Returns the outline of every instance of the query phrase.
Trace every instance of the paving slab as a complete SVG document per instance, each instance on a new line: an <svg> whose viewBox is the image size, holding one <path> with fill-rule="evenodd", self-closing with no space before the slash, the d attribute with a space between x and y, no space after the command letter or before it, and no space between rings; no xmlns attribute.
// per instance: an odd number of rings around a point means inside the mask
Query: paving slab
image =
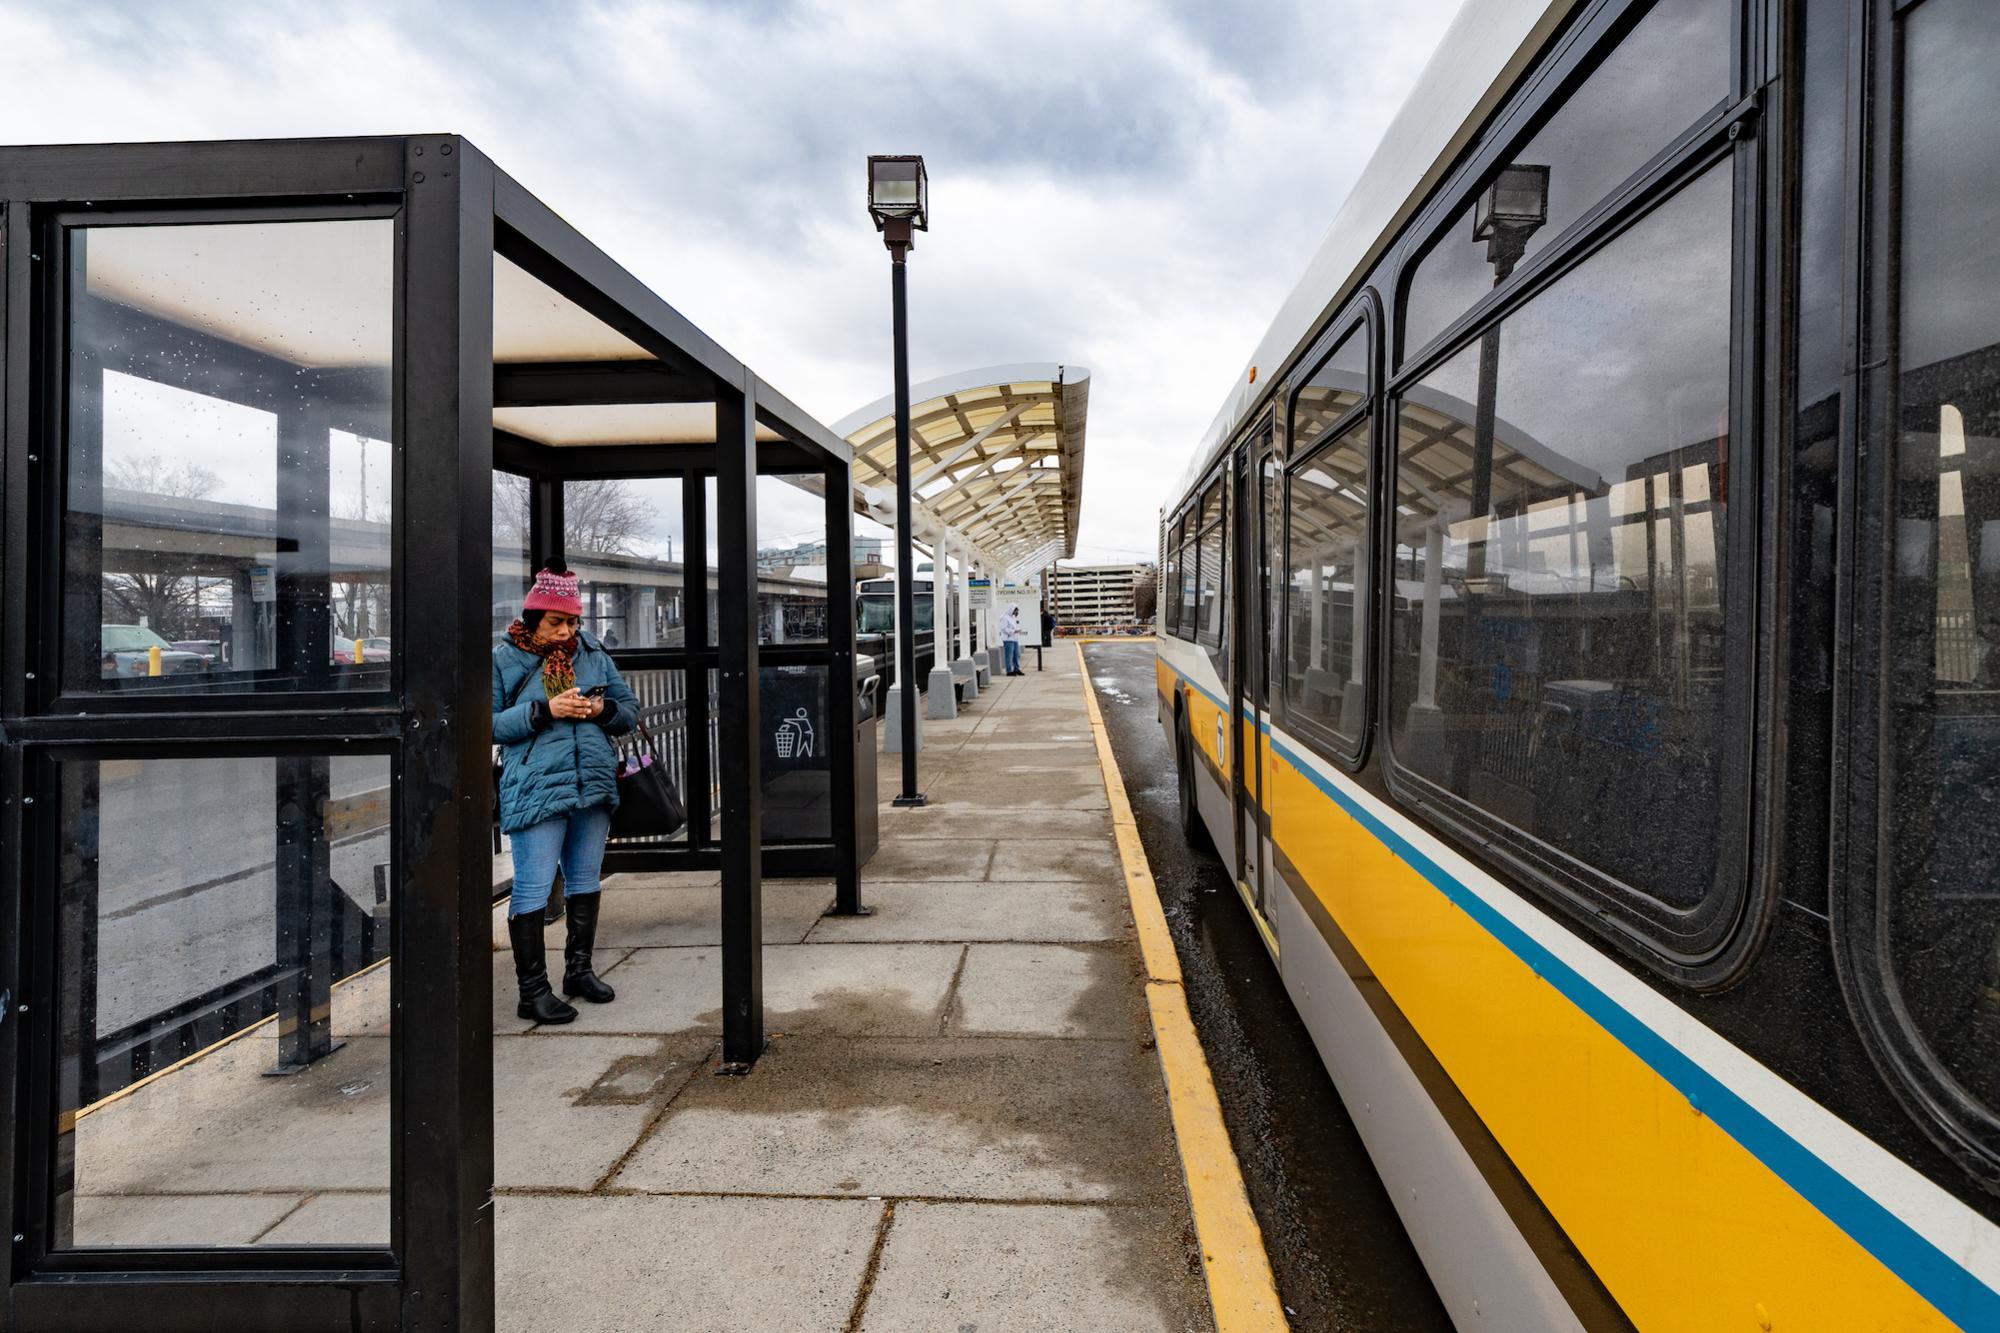
<svg viewBox="0 0 2000 1333"><path fill-rule="evenodd" d="M261 1245L306 1245L351 1244L364 1237L367 1243L387 1244L390 1233L391 1211L388 1192L322 1194L313 1196L262 1237Z"/></svg>
<svg viewBox="0 0 2000 1333"><path fill-rule="evenodd" d="M619 1330L623 1333L738 1333L781 1329L788 1333L840 1333L846 1326L872 1250L884 1204L862 1200L780 1200L747 1198L559 1197L504 1196L498 1200L496 1242L497 1328L504 1333L578 1329Z"/></svg>
<svg viewBox="0 0 2000 1333"><path fill-rule="evenodd" d="M930 883L864 883L863 902L875 908L872 916L823 918L808 939L813 944L854 941L1099 940L1121 938L1131 930L1124 887L1092 886L1074 882L1040 883L1013 881L964 883L943 881Z"/></svg>
<svg viewBox="0 0 2000 1333"><path fill-rule="evenodd" d="M992 1329L1018 1333L1175 1333L1211 1327L1193 1236L1176 1236L1176 1218L1166 1209L1118 1207L1057 1207L960 1203L913 1202L898 1204L860 1325L864 1333L932 1333L936 1330Z"/></svg>
<svg viewBox="0 0 2000 1333"><path fill-rule="evenodd" d="M675 946L719 946L721 939L719 886L711 885L638 892L606 889L597 934L599 949ZM766 880L762 887L762 938L766 944L800 943L832 902L835 893L831 882ZM552 928L548 946L553 957L559 955L562 944L562 926Z"/></svg>
<svg viewBox="0 0 2000 1333"><path fill-rule="evenodd" d="M1126 896L1122 875L1122 867L1113 844L1103 837L1080 839L1060 839L1011 840L998 844L986 877L991 880L1074 881L1114 886L1121 899Z"/></svg>
<svg viewBox="0 0 2000 1333"><path fill-rule="evenodd" d="M80 1195L75 1199L73 1241L79 1246L240 1246L254 1243L258 1237L299 1205L306 1196L287 1194L257 1195L229 1194L201 1195Z"/></svg>
<svg viewBox="0 0 2000 1333"><path fill-rule="evenodd" d="M681 1093L658 1129L614 1178L615 1186L653 1192L725 1192L1040 1200L1171 1200L1183 1190L1154 1057L1138 1043L963 1038L872 1042L841 1038L776 1040L744 1079L696 1079Z"/></svg>
<svg viewBox="0 0 2000 1333"><path fill-rule="evenodd" d="M959 950L946 944L856 944L771 946L763 954L766 1031L902 1035L932 1035L941 1024L944 1004L959 960ZM675 1033L720 1033L720 950L697 948L643 948L602 977L618 991L617 1001L607 1005L580 1005L577 1022L563 1028L564 1032Z"/></svg>
<svg viewBox="0 0 2000 1333"><path fill-rule="evenodd" d="M358 1036L303 1072L284 1077L262 1077L277 1057L273 1026L266 1025L128 1096L99 1107L76 1123L76 1179L80 1193L252 1193L388 1187L390 1160L390 1039Z"/></svg>
<svg viewBox="0 0 2000 1333"><path fill-rule="evenodd" d="M352 1036L387 1036L391 1028L391 986L393 963L384 963L357 976L335 984L332 991L331 1025L334 1036L342 1039Z"/></svg>
<svg viewBox="0 0 2000 1333"><path fill-rule="evenodd" d="M495 1184L500 1187L590 1189L617 1163L657 1113L657 1108L693 1075L713 1043L706 1039L530 1034L494 1037L494 1132Z"/></svg>
<svg viewBox="0 0 2000 1333"><path fill-rule="evenodd" d="M1109 800L1101 779L1087 781L1068 775L994 774L981 771L956 771L939 778L931 789L939 800L967 804L990 813L1002 809L1020 811L1068 810L1073 811L1108 811Z"/></svg>
<svg viewBox="0 0 2000 1333"><path fill-rule="evenodd" d="M947 1029L951 1033L1140 1040L1146 1032L1143 1004L1134 994L1135 965L1127 949L999 943L970 945Z"/></svg>
<svg viewBox="0 0 2000 1333"><path fill-rule="evenodd" d="M954 803L905 810L884 808L879 825L885 846L894 839L991 839L1006 841L1044 838L1073 839L1093 837L1112 838L1112 828L1108 809L1004 809L954 798ZM863 868L864 896L871 870Z"/></svg>
<svg viewBox="0 0 2000 1333"><path fill-rule="evenodd" d="M864 895L872 891L877 882L904 881L975 881L985 879L999 843L980 839L959 840L897 838L885 841L864 869Z"/></svg>

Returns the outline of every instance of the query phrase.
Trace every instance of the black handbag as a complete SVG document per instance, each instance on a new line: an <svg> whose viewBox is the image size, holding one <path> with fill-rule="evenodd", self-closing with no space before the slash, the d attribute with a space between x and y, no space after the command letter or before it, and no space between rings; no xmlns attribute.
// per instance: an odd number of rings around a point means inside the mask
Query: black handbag
<svg viewBox="0 0 2000 1333"><path fill-rule="evenodd" d="M666 765L650 732L640 723L638 727L641 743L621 765L617 777L618 805L612 816L610 830L611 838L657 838L669 836L681 830L687 822L685 807L666 770Z"/></svg>

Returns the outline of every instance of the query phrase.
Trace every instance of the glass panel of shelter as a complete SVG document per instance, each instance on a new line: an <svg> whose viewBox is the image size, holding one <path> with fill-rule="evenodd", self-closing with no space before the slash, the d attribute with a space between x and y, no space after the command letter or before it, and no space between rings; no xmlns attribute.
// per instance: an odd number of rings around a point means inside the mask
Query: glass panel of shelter
<svg viewBox="0 0 2000 1333"><path fill-rule="evenodd" d="M379 1249L389 1245L392 1143L389 1007L398 746L379 724L313 743L254 740L272 728L242 708L194 741L164 741L160 715L216 709L221 694L277 704L317 691L386 696L395 673L394 558L400 468L392 401L397 222L384 209L124 223L104 212L63 227L59 357L64 491L60 541L42 549L60 560L60 691L50 721L117 695L132 738L83 747L61 742L31 753L25 771L45 800L30 827L43 856L23 903L48 922L54 1007L52 1098L40 1104L52 1173L30 1193L39 1217L21 1219L51 1251L316 1244ZM178 1203L192 1195L215 1201L197 1214ZM314 1197L343 1203L308 1217Z"/></svg>
<svg viewBox="0 0 2000 1333"><path fill-rule="evenodd" d="M69 694L387 690L393 649L390 596L393 516L390 376L395 223L385 217L186 225L84 226L67 229L67 436L62 683Z"/></svg>

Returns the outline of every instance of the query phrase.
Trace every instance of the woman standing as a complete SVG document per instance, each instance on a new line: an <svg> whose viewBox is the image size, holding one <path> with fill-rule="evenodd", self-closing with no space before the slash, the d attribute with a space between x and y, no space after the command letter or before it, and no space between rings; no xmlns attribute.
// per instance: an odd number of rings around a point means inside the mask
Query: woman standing
<svg viewBox="0 0 2000 1333"><path fill-rule="evenodd" d="M562 994L602 1004L616 995L591 969L600 902L600 868L617 795L618 757L609 738L632 730L638 719L638 703L605 650L579 626L582 607L577 577L558 558L538 572L522 611L492 655L493 741L505 748L498 792L502 830L511 838L514 875L508 925L519 986L518 1016L548 1025L572 1022L577 1010L554 995L546 971L543 915L559 865L564 876L568 921Z"/></svg>

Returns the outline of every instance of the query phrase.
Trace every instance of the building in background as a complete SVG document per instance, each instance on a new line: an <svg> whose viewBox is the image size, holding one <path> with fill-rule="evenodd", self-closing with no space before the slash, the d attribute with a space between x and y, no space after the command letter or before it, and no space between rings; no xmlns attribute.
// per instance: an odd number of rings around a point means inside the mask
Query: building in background
<svg viewBox="0 0 2000 1333"><path fill-rule="evenodd" d="M1142 623L1135 596L1140 584L1150 584L1154 577L1153 567L1144 563L1088 566L1056 566L1052 572L1052 607L1059 626L1066 630L1089 627L1121 628Z"/></svg>
<svg viewBox="0 0 2000 1333"><path fill-rule="evenodd" d="M782 573L798 567L824 566L826 562L826 543L821 540L792 546L760 548L757 557L760 571ZM852 541L852 560L855 567L884 565L884 539L877 537L857 537Z"/></svg>

